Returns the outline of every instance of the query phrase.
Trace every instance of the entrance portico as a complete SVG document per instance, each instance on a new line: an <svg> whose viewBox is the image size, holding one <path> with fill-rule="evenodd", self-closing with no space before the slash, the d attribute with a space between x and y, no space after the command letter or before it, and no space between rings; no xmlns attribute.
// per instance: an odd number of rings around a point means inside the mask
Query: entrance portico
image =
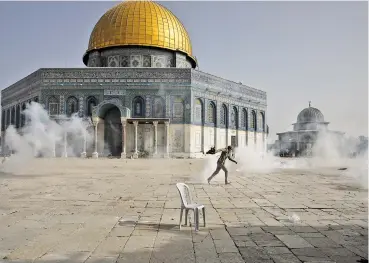
<svg viewBox="0 0 369 263"><path fill-rule="evenodd" d="M120 125L105 122L108 118L103 119L95 116L93 122L95 129L94 140L94 147L93 158L98 158L98 155L105 156L109 155L118 157L117 150L121 149L120 157L125 158L129 157L136 158L147 155L154 157L161 157L168 158L170 149L170 136L169 129L170 119L166 118L134 118L120 117ZM105 153L108 148L109 154ZM116 145L118 141L121 145ZM118 140L117 136L121 137Z"/></svg>
<svg viewBox="0 0 369 263"><path fill-rule="evenodd" d="M123 133L124 127L123 122L125 119L130 117L130 110L122 105L121 101L117 99L109 99L103 101L92 109L92 116L94 128L94 151L92 154L92 158L98 158L99 154L106 155L117 156L121 155L125 152L123 148L123 139L124 135Z"/></svg>
<svg viewBox="0 0 369 263"><path fill-rule="evenodd" d="M125 152L128 146L131 151L131 156L134 158L138 158L140 153L146 153L154 157L159 157L161 156L165 158L169 158L169 150L170 138L169 127L170 119L166 118L128 118L124 120L123 128L123 133L127 134L127 136L123 136L123 144L127 146L122 148ZM125 158L127 153L122 154L122 158Z"/></svg>

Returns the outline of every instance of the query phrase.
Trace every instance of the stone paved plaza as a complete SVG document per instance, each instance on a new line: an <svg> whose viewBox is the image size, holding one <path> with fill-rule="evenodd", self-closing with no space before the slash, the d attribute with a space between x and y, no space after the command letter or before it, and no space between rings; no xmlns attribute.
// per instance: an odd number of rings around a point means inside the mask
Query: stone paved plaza
<svg viewBox="0 0 369 263"><path fill-rule="evenodd" d="M22 262L151 263L197 262L202 263L224 263L261 262L265 263L324 262L365 262L368 257L368 191L350 183L351 179L337 175L341 172L336 169L307 170L279 169L267 174L250 174L243 176L236 172L230 172L231 185L224 186L224 176L222 171L210 185L203 184L193 178L199 177L205 160L168 160L70 159L37 159L30 162L22 162L0 174L0 262ZM204 229L200 219L200 231L195 233L193 225L178 229L180 200L175 186L176 182L186 182L190 186L194 198L197 202L205 204L207 225Z"/></svg>

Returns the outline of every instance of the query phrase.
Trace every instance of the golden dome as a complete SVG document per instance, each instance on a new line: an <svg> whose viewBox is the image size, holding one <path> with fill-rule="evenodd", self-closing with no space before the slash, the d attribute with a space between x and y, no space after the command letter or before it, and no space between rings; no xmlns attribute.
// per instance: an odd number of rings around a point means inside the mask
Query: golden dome
<svg viewBox="0 0 369 263"><path fill-rule="evenodd" d="M121 46L143 46L163 48L165 49L182 51L186 54L196 63L192 55L192 49L190 39L186 30L180 21L169 10L157 3L150 1L142 1L126 0L106 12L100 19L95 26L91 34L87 52L98 49Z"/></svg>

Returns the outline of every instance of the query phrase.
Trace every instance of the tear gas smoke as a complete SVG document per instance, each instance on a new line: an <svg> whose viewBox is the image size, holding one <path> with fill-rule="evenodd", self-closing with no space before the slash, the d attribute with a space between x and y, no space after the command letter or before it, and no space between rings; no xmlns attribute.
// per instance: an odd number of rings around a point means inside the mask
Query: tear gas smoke
<svg viewBox="0 0 369 263"><path fill-rule="evenodd" d="M263 174L286 169L315 169L319 173L319 168L334 168L337 176L344 176L350 179L352 183L364 188L368 188L368 168L367 151L356 158L351 158L351 154L354 150L356 145L353 141L344 136L338 136L332 133L321 133L318 137L311 151L312 157L290 158L283 158L276 156L271 152L267 152L259 149L253 146L235 149L235 158L238 163L237 165L227 161L226 166L229 172L233 172L240 176L251 176L257 174ZM211 175L216 168L216 164L220 154L205 156L204 165L199 179L203 182ZM337 171L341 167L346 167L347 169L343 171ZM220 177L224 175L220 172Z"/></svg>
<svg viewBox="0 0 369 263"><path fill-rule="evenodd" d="M86 148L91 147L93 135L86 130L89 125L89 121L79 118L76 114L69 118L65 118L65 116L59 116L57 121L50 118L44 108L36 102L31 102L22 113L25 118L25 126L17 130L13 125L9 126L6 131L4 149L9 149L12 153L7 162L4 163L2 169L8 171L24 167L24 163L40 156L44 157L63 156L64 154L68 156L79 156Z"/></svg>

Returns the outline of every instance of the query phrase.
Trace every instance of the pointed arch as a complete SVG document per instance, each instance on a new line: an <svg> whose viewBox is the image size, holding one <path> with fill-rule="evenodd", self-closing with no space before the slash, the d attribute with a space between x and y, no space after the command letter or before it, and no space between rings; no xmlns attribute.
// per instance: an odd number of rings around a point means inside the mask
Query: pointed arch
<svg viewBox="0 0 369 263"><path fill-rule="evenodd" d="M20 113L20 105L17 105L16 108L16 121L15 125L17 129L18 128L20 127L20 122L21 118Z"/></svg>
<svg viewBox="0 0 369 263"><path fill-rule="evenodd" d="M262 131L265 132L266 129L265 124L265 113L263 112L259 112L260 118L260 120L258 121Z"/></svg>
<svg viewBox="0 0 369 263"><path fill-rule="evenodd" d="M208 123L215 124L216 120L216 107L214 102L212 101L211 100L208 104Z"/></svg>
<svg viewBox="0 0 369 263"><path fill-rule="evenodd" d="M182 122L184 118L184 99L178 96L174 98L173 103L173 107L172 114L173 120L174 120L178 122Z"/></svg>
<svg viewBox="0 0 369 263"><path fill-rule="evenodd" d="M6 128L10 125L11 121L10 123L11 119L10 121L11 112L10 114L10 109L7 109L7 113L5 114L7 114L6 123Z"/></svg>
<svg viewBox="0 0 369 263"><path fill-rule="evenodd" d="M11 112L11 125L15 125L16 115L15 117L16 110L15 112L15 107L12 107Z"/></svg>
<svg viewBox="0 0 369 263"><path fill-rule="evenodd" d="M98 100L93 96L89 96L86 101L87 109L87 113L86 111L87 116L91 117L92 116L92 112L93 108L94 107L98 105Z"/></svg>
<svg viewBox="0 0 369 263"><path fill-rule="evenodd" d="M257 119L255 110L252 110L251 113L251 120L250 127L251 129L256 131L257 127Z"/></svg>
<svg viewBox="0 0 369 263"><path fill-rule="evenodd" d="M5 110L2 110L1 119L1 131L5 131L5 125L6 115Z"/></svg>
<svg viewBox="0 0 369 263"><path fill-rule="evenodd" d="M156 97L154 97L152 107L152 116L155 118L164 118L165 116L165 102L163 98L158 96Z"/></svg>
<svg viewBox="0 0 369 263"><path fill-rule="evenodd" d="M238 129L238 111L237 107L233 106L232 108L231 115L231 126L237 129Z"/></svg>
<svg viewBox="0 0 369 263"><path fill-rule="evenodd" d="M48 98L48 108L49 114L50 116L54 116L59 115L59 100L54 96L52 96ZM25 108L25 104L23 104L22 109L23 111L23 105Z"/></svg>
<svg viewBox="0 0 369 263"><path fill-rule="evenodd" d="M132 107L133 117L144 117L145 115L145 101L141 96L137 96L133 99L132 103Z"/></svg>
<svg viewBox="0 0 369 263"><path fill-rule="evenodd" d="M220 118L220 124L226 126L228 126L228 110L226 105L224 104L223 103L221 107Z"/></svg>
<svg viewBox="0 0 369 263"><path fill-rule="evenodd" d="M66 101L67 106L66 108L66 112L67 116L70 116L75 113L79 111L78 106L78 99L76 97L72 96L70 96Z"/></svg>
<svg viewBox="0 0 369 263"><path fill-rule="evenodd" d="M248 129L248 113L246 108L244 108L242 109L241 120L241 127L246 130Z"/></svg>
<svg viewBox="0 0 369 263"><path fill-rule="evenodd" d="M194 119L195 123L199 124L203 124L203 103L200 98L196 98L194 102Z"/></svg>

